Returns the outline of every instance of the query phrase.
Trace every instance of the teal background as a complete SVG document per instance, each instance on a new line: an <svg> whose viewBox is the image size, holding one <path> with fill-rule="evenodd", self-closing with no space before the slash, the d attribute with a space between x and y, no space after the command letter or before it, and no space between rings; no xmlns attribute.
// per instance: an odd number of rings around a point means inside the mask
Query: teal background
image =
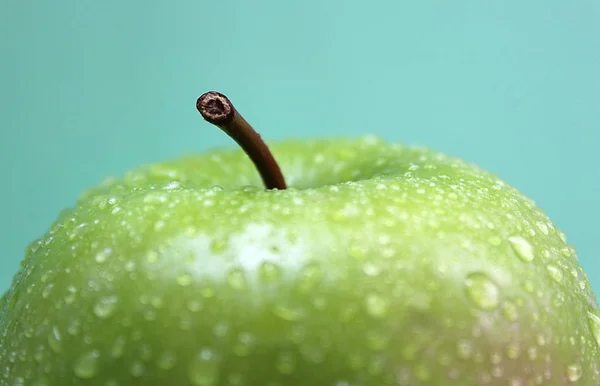
<svg viewBox="0 0 600 386"><path fill-rule="evenodd" d="M247 118L270 140L299 137L376 134L389 140L428 146L472 161L502 177L538 202L574 243L596 290L600 289L599 205L600 81L600 3L592 0L468 1L333 0L271 1L225 0L124 1L110 0L4 0L0 6L1 69L0 74L0 200L2 251L0 258L0 290L7 288L28 243L44 232L62 208L72 204L80 192L105 178L142 164L216 146L232 146L232 141L203 122L195 109L196 97L213 88L228 94Z"/></svg>

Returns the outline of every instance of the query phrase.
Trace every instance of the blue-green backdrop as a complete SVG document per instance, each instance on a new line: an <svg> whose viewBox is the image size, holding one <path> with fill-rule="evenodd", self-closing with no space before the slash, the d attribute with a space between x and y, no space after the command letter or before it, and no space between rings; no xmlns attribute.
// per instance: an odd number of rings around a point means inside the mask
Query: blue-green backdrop
<svg viewBox="0 0 600 386"><path fill-rule="evenodd" d="M340 0L221 0L124 1L120 0L3 0L0 9L0 177L0 233L2 240L0 259L0 291L6 289L28 242L43 233L62 207L71 205L80 192L109 175L117 175L132 167L192 151L232 144L228 138L204 124L193 105L202 92L215 88L228 94L270 141L292 136L358 135L369 131L389 140L428 146L459 156L491 170L536 200L570 237L597 291L600 287L599 205L600 167L600 2L593 0L468 1ZM366 102L359 94L373 97L368 116L355 114Z"/></svg>

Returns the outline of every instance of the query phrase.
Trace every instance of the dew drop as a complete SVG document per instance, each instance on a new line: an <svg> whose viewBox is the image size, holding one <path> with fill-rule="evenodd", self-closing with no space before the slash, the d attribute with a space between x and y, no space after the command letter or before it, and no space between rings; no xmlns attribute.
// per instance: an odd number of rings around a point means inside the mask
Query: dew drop
<svg viewBox="0 0 600 386"><path fill-rule="evenodd" d="M550 264L546 266L546 269L553 280L558 283L562 282L563 276L563 275L561 271L558 267Z"/></svg>
<svg viewBox="0 0 600 386"><path fill-rule="evenodd" d="M143 363L138 360L134 361L130 368L130 374L134 377L140 377L144 374L145 370Z"/></svg>
<svg viewBox="0 0 600 386"><path fill-rule="evenodd" d="M281 319L288 321L296 321L300 319L302 315L301 311L300 310L278 305L279 306L275 306L271 309L273 314Z"/></svg>
<svg viewBox="0 0 600 386"><path fill-rule="evenodd" d="M156 361L157 366L161 369L165 370L169 370L175 367L176 361L176 357L175 353L168 351L166 351L159 356Z"/></svg>
<svg viewBox="0 0 600 386"><path fill-rule="evenodd" d="M509 343L506 350L506 356L510 359L514 359L518 358L520 352L518 344L514 343Z"/></svg>
<svg viewBox="0 0 600 386"><path fill-rule="evenodd" d="M105 262L112 253L112 249L108 248L105 248L97 253L95 257L95 261L98 263L102 263Z"/></svg>
<svg viewBox="0 0 600 386"><path fill-rule="evenodd" d="M293 354L289 353L281 353L278 357L276 361L276 367L279 372L286 375L292 374L295 370L296 366L295 358Z"/></svg>
<svg viewBox="0 0 600 386"><path fill-rule="evenodd" d="M538 229L543 233L541 234L547 235L549 234L549 230L547 225L545 223L541 222L537 222L536 225Z"/></svg>
<svg viewBox="0 0 600 386"><path fill-rule="evenodd" d="M111 316L115 310L118 302L118 297L113 295L114 296L109 296L101 298L94 306L93 310L95 315L101 319L105 319Z"/></svg>
<svg viewBox="0 0 600 386"><path fill-rule="evenodd" d="M300 292L304 293L308 292L312 289L318 284L321 279L323 273L321 267L316 263L308 263L302 270L300 276L298 288Z"/></svg>
<svg viewBox="0 0 600 386"><path fill-rule="evenodd" d="M198 352L188 365L188 377L192 384L196 386L212 386L218 383L219 375L219 366L216 355L211 349L206 348Z"/></svg>
<svg viewBox="0 0 600 386"><path fill-rule="evenodd" d="M573 383L581 379L583 372L582 367L578 364L574 364L569 366L568 365L566 372L568 381L572 383Z"/></svg>
<svg viewBox="0 0 600 386"><path fill-rule="evenodd" d="M596 341L599 346L600 346L600 317L588 311L588 319L590 323L590 326Z"/></svg>
<svg viewBox="0 0 600 386"><path fill-rule="evenodd" d="M189 286L192 282L192 277L191 275L186 273L186 274L179 275L176 279L177 282L180 286L185 287Z"/></svg>
<svg viewBox="0 0 600 386"><path fill-rule="evenodd" d="M259 267L260 280L265 283L269 283L277 281L281 278L281 268L276 264L269 262L265 262Z"/></svg>
<svg viewBox="0 0 600 386"><path fill-rule="evenodd" d="M50 334L48 336L48 344L52 351L57 354L62 352L62 337L60 332L57 327L53 327L51 330Z"/></svg>
<svg viewBox="0 0 600 386"><path fill-rule="evenodd" d="M460 358L465 359L469 359L473 353L473 346L471 342L466 340L461 340L457 345L457 353Z"/></svg>
<svg viewBox="0 0 600 386"><path fill-rule="evenodd" d="M502 314L505 318L507 320L513 322L517 320L518 316L518 311L516 306L513 302L507 301L503 303L502 308Z"/></svg>
<svg viewBox="0 0 600 386"><path fill-rule="evenodd" d="M368 314L374 318L382 318L386 316L388 311L389 305L388 301L382 297L375 294L371 294L366 297L365 302L366 309Z"/></svg>
<svg viewBox="0 0 600 386"><path fill-rule="evenodd" d="M45 299L47 299L50 295L53 289L54 285L54 284L51 283L44 287L44 288L42 292L42 297Z"/></svg>
<svg viewBox="0 0 600 386"><path fill-rule="evenodd" d="M231 288L237 290L242 290L246 288L246 279L244 273L241 269L233 269L228 273L227 280Z"/></svg>
<svg viewBox="0 0 600 386"><path fill-rule="evenodd" d="M483 310L492 310L498 307L500 300L500 291L494 282L485 274L481 272L476 272L468 275L465 281L465 286L468 296L476 306Z"/></svg>
<svg viewBox="0 0 600 386"><path fill-rule="evenodd" d="M90 379L97 375L98 368L99 352L94 350L84 354L77 359L74 364L73 370L76 376L82 379Z"/></svg>
<svg viewBox="0 0 600 386"><path fill-rule="evenodd" d="M151 250L146 253L146 260L150 263L154 263L158 261L159 257L159 255L157 251Z"/></svg>
<svg viewBox="0 0 600 386"><path fill-rule="evenodd" d="M510 236L508 240L515 253L521 260L525 262L529 262L533 260L535 256L534 253L533 246L524 238L520 236Z"/></svg>
<svg viewBox="0 0 600 386"><path fill-rule="evenodd" d="M125 337L121 336L117 337L111 348L110 353L111 354L113 358L119 358L123 355L125 347L126 341Z"/></svg>

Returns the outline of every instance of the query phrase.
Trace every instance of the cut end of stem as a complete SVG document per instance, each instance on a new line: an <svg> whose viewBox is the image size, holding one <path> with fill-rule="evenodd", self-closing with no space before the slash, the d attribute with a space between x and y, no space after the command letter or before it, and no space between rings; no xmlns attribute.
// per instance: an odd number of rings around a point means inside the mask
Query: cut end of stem
<svg viewBox="0 0 600 386"><path fill-rule="evenodd" d="M287 188L285 181L280 169L271 152L258 133L252 127L237 111L229 99L224 95L218 92L210 91L200 96L197 101L196 106L203 118L208 122L217 126L237 142L253 162L262 178L264 184L267 189L277 189L282 190Z"/></svg>
<svg viewBox="0 0 600 386"><path fill-rule="evenodd" d="M217 125L222 124L233 119L234 115L234 109L232 104L226 96L218 92L212 91L204 94L198 98L196 106L203 118L208 122Z"/></svg>

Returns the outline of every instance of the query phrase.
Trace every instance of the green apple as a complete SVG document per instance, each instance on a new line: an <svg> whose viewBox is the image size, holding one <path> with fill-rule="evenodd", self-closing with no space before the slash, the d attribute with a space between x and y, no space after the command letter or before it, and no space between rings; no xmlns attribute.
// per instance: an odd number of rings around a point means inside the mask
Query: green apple
<svg viewBox="0 0 600 386"><path fill-rule="evenodd" d="M276 189L264 189L254 165L241 150L215 150L133 170L120 179L111 179L83 195L72 210L64 211L45 236L31 244L9 291L0 302L0 385L330 386L437 385L574 385L595 386L600 385L600 309L574 251L562 233L535 203L495 176L455 158L426 149L389 144L372 136L355 139L296 140L272 144L271 150L288 184ZM228 128L231 136L247 150L250 146Z"/></svg>

